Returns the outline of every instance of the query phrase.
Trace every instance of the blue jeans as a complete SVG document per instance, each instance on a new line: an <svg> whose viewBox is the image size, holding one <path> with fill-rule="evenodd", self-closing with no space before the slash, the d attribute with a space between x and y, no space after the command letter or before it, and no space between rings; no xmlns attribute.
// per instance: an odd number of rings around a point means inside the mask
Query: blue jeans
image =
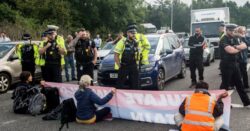
<svg viewBox="0 0 250 131"><path fill-rule="evenodd" d="M73 54L72 54L68 56L65 56L65 70L66 80L69 81L69 76L68 69L70 65L71 71L71 78L74 79L75 79L75 67Z"/></svg>

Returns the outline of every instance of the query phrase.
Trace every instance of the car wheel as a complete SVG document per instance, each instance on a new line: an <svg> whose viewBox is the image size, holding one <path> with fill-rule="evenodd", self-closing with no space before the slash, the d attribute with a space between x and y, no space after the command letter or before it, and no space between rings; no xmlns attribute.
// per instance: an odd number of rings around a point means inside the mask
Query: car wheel
<svg viewBox="0 0 250 131"><path fill-rule="evenodd" d="M210 66L210 54L207 58L206 62L205 63L206 66Z"/></svg>
<svg viewBox="0 0 250 131"><path fill-rule="evenodd" d="M186 74L186 64L184 60L182 63L181 70L177 77L180 78L185 78Z"/></svg>
<svg viewBox="0 0 250 131"><path fill-rule="evenodd" d="M159 69L158 73L157 82L157 89L159 90L163 90L164 89L165 81L165 74L163 69Z"/></svg>
<svg viewBox="0 0 250 131"><path fill-rule="evenodd" d="M212 59L211 62L214 62L215 60L215 54L214 54Z"/></svg>
<svg viewBox="0 0 250 131"><path fill-rule="evenodd" d="M7 92L8 88L9 90L10 85L11 81L10 83L10 78L7 74L3 73L0 73L0 93L4 93Z"/></svg>

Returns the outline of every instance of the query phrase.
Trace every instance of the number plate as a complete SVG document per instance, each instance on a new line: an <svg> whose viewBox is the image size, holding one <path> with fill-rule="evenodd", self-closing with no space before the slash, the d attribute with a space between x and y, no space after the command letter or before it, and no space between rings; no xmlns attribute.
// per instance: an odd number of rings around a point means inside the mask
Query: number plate
<svg viewBox="0 0 250 131"><path fill-rule="evenodd" d="M116 73L110 73L110 78L118 78L118 74Z"/></svg>

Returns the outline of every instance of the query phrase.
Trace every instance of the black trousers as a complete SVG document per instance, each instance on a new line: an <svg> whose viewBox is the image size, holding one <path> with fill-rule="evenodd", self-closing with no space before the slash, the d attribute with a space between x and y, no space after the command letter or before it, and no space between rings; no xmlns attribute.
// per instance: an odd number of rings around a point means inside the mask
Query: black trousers
<svg viewBox="0 0 250 131"><path fill-rule="evenodd" d="M199 79L200 80L204 80L203 74L204 70L203 63L203 59L202 57L196 58L190 57L190 63L189 67L190 65L191 78L191 82L193 83L197 83L196 76L196 69L198 69Z"/></svg>
<svg viewBox="0 0 250 131"><path fill-rule="evenodd" d="M102 121L109 113L110 115L111 109L109 107L105 107L102 109L98 110L95 112L96 118L96 122Z"/></svg>
<svg viewBox="0 0 250 131"><path fill-rule="evenodd" d="M125 89L126 88L125 83L127 81L127 77L129 81L129 85L128 89L139 89L140 86L137 84L139 84L138 79L139 81L139 72L137 66L137 64L134 64L130 65L121 65L121 66L118 72L118 75L117 88Z"/></svg>
<svg viewBox="0 0 250 131"><path fill-rule="evenodd" d="M94 78L94 64L91 62L90 62L86 64L81 64L77 63L76 65L77 71L77 77L78 81L79 81L82 75L89 75L93 80Z"/></svg>
<svg viewBox="0 0 250 131"><path fill-rule="evenodd" d="M21 62L22 67L22 71L29 71L32 75L32 77L34 77L36 68L35 67L35 63L33 62Z"/></svg>
<svg viewBox="0 0 250 131"><path fill-rule="evenodd" d="M244 88L247 88L245 89L249 88L248 78L247 67L247 63L239 63L240 70L243 81Z"/></svg>
<svg viewBox="0 0 250 131"><path fill-rule="evenodd" d="M247 94L244 90L243 84L241 78L240 70L239 68L239 64L237 62L233 63L234 62L229 62L221 61L220 65L221 69L222 77L221 75L222 81L220 88L221 89L229 90L228 89L229 87L232 82L235 84L236 88L237 91L244 105L245 106L250 104L250 102L249 98Z"/></svg>
<svg viewBox="0 0 250 131"><path fill-rule="evenodd" d="M46 81L51 82L57 82L61 83L62 81L62 77L61 73L62 69L60 64L45 64L44 68L43 66L44 74L43 72L44 78L42 78Z"/></svg>

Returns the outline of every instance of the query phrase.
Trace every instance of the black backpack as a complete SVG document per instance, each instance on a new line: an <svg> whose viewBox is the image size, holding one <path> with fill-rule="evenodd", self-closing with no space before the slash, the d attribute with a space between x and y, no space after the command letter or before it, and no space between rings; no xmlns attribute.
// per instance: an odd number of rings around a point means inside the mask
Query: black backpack
<svg viewBox="0 0 250 131"><path fill-rule="evenodd" d="M73 98L69 98L71 99L64 100L62 104L64 105L62 105L61 120L61 128L60 126L59 131L61 131L64 126L65 123L68 129L69 128L68 125L69 122L72 122L76 120L76 111L77 111Z"/></svg>
<svg viewBox="0 0 250 131"><path fill-rule="evenodd" d="M44 88L46 87L42 88L41 93L43 93L45 95L46 99L47 99L46 104L47 105L45 110L44 113L47 113L53 110L54 109L60 104L59 93L58 89L53 87L49 88Z"/></svg>
<svg viewBox="0 0 250 131"><path fill-rule="evenodd" d="M35 61L34 54L34 49L32 44L26 44L22 46L21 49L21 57L23 62L34 62Z"/></svg>

